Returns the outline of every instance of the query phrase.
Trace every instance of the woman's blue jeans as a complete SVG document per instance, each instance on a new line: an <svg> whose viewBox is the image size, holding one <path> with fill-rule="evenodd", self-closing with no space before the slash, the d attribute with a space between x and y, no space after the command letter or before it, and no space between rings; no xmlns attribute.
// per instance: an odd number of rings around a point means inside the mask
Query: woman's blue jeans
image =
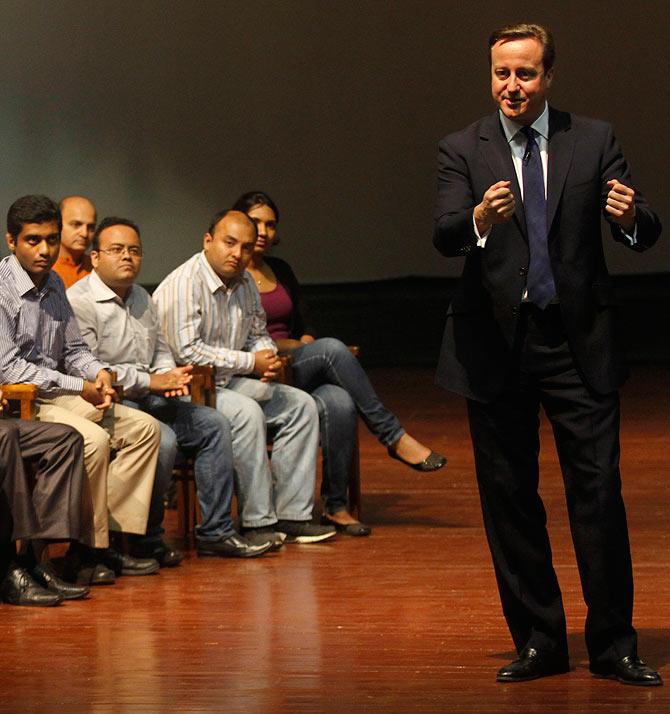
<svg viewBox="0 0 670 714"><path fill-rule="evenodd" d="M293 385L310 393L317 403L320 421L320 434L323 457L323 477L321 492L326 512L334 513L347 507L347 491L351 470L358 413L376 438L385 446L393 444L405 433L396 416L384 407L358 360L341 341L334 338L322 338L296 349L292 354Z"/></svg>

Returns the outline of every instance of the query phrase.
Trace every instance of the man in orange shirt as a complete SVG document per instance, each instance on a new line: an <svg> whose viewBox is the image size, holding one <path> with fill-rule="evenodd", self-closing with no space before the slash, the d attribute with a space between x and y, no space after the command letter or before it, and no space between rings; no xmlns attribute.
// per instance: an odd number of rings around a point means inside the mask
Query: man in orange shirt
<svg viewBox="0 0 670 714"><path fill-rule="evenodd" d="M62 230L59 256L52 269L62 278L66 289L76 282L90 273L92 269L90 258L86 251L91 241L97 223L96 209L93 203L87 198L80 196L70 196L62 199L59 206L62 214Z"/></svg>

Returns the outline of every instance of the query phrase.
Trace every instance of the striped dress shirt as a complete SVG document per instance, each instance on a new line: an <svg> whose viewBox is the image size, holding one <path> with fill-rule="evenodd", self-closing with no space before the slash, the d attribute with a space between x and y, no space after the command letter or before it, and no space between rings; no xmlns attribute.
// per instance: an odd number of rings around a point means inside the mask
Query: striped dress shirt
<svg viewBox="0 0 670 714"><path fill-rule="evenodd" d="M253 352L265 349L276 351L276 346L267 332L265 316L254 281L247 273L226 285L213 270L203 252L195 255L168 275L155 290L153 298L158 310L162 330L171 348L176 361L181 364L212 365L216 366L216 383L220 388L226 385L234 375L252 373L254 365Z"/></svg>
<svg viewBox="0 0 670 714"><path fill-rule="evenodd" d="M0 383L31 383L36 385L40 396L47 398L68 394L80 394L85 380L94 381L99 371L107 366L96 358L82 340L75 316L66 298L62 279L51 271L39 290L13 254L0 260Z"/></svg>

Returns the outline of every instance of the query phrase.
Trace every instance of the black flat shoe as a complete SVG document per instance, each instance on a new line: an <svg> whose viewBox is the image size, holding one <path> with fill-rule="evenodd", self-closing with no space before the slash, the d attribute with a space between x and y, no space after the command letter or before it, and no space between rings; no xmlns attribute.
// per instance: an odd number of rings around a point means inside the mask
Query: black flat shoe
<svg viewBox="0 0 670 714"><path fill-rule="evenodd" d="M594 677L603 678L614 679L621 683L625 684L641 686L659 686L664 683L659 673L647 666L643 661L636 657L630 656L626 656L612 663L594 664L590 665L590 670Z"/></svg>
<svg viewBox="0 0 670 714"><path fill-rule="evenodd" d="M419 463L411 463L400 457L392 447L387 447L388 455L392 458L397 460L415 470L422 472L430 472L438 470L447 464L447 458L435 452L431 451L428 457Z"/></svg>
<svg viewBox="0 0 670 714"><path fill-rule="evenodd" d="M324 525L329 525L334 526L338 533L356 537L370 536L372 532L372 528L369 526L360 522L345 524L339 523L330 517L329 514L324 513L321 518L321 523Z"/></svg>
<svg viewBox="0 0 670 714"><path fill-rule="evenodd" d="M67 582L59 578L49 564L38 565L33 568L31 574L36 582L42 586L47 590L60 596L65 600L74 600L86 597L90 592L89 587L81 585L75 585Z"/></svg>
<svg viewBox="0 0 670 714"><path fill-rule="evenodd" d="M500 682L518 682L531 680L553 675L569 672L569 663L567 655L552 653L541 652L531 647L526 647L520 654L519 658L497 671L496 681Z"/></svg>

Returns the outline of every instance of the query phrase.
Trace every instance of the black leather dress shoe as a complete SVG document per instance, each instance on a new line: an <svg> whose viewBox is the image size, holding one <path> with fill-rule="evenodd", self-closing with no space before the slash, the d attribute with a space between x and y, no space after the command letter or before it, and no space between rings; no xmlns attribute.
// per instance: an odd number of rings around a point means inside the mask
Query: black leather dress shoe
<svg viewBox="0 0 670 714"><path fill-rule="evenodd" d="M74 543L63 558L57 558L53 560L58 576L68 582L84 586L110 585L115 583L116 579L115 573L105 566L95 561L93 549Z"/></svg>
<svg viewBox="0 0 670 714"><path fill-rule="evenodd" d="M181 563L184 557L184 553L177 549L173 548L162 540L159 542L146 544L144 543L136 543L131 546L131 551L133 556L139 558L151 558L158 562L160 567L176 567Z"/></svg>
<svg viewBox="0 0 670 714"><path fill-rule="evenodd" d="M664 684L660 674L649 667L641 660L637 657L631 656L626 656L612 663L599 664L593 664L589 667L591 672L595 677L604 678L615 679L621 683L640 686L659 686Z"/></svg>
<svg viewBox="0 0 670 714"><path fill-rule="evenodd" d="M160 567L158 562L152 558L136 558L118 551L113 548L108 548L104 549L96 549L96 560L111 569L118 576L138 576L149 575L158 572Z"/></svg>
<svg viewBox="0 0 670 714"><path fill-rule="evenodd" d="M274 530L274 525L266 526L255 528L245 528L241 530L241 535L249 542L254 545L260 545L270 541L272 545L270 551L278 551L283 547L286 536L284 533L279 533Z"/></svg>
<svg viewBox="0 0 670 714"><path fill-rule="evenodd" d="M498 671L496 680L500 682L515 682L526 681L552 675L565 673L569 671L569 663L567 655L551 653L543 653L531 647L526 647L520 654L518 658Z"/></svg>
<svg viewBox="0 0 670 714"><path fill-rule="evenodd" d="M196 538L197 552L200 557L216 556L221 557L241 557L246 558L259 556L273 548L273 542L268 540L258 544L253 543L237 533L234 533L229 536L215 541L208 541Z"/></svg>
<svg viewBox="0 0 670 714"><path fill-rule="evenodd" d="M0 593L4 602L15 605L30 606L56 606L63 600L61 596L44 588L35 581L27 570L19 567L11 567L0 585Z"/></svg>
<svg viewBox="0 0 670 714"><path fill-rule="evenodd" d="M66 582L58 577L55 573L50 564L38 565L33 568L31 574L35 580L39 584L49 591L61 596L65 600L72 600L84 598L90 592L89 587L76 585Z"/></svg>

